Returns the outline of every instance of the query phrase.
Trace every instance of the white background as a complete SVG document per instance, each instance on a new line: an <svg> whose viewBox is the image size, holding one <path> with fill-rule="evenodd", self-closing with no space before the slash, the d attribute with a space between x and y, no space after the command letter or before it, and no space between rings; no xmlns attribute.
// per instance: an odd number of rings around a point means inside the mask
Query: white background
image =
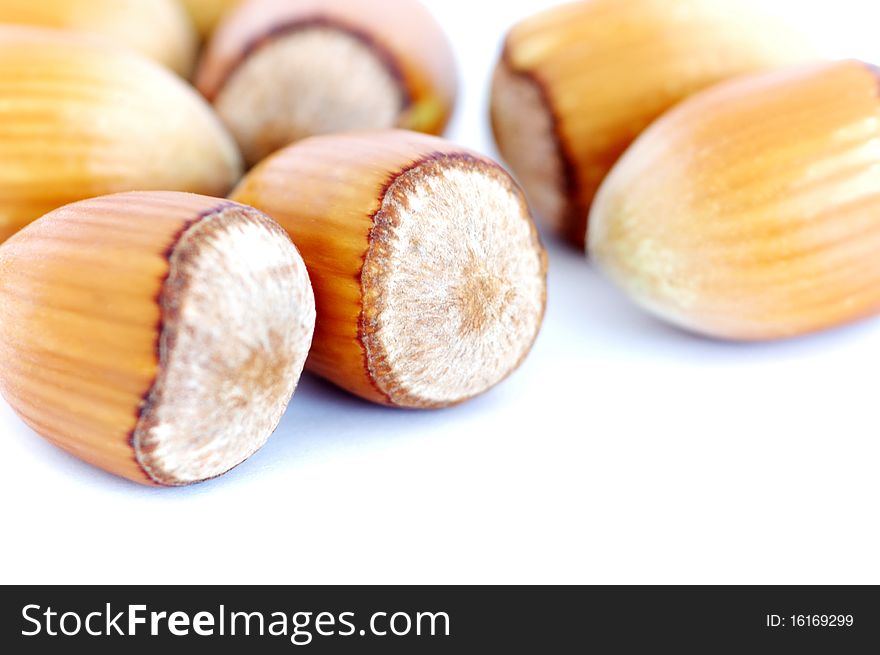
<svg viewBox="0 0 880 655"><path fill-rule="evenodd" d="M230 474L204 485L174 490L143 488L84 465L35 436L0 400L2 530L0 582L155 583L880 583L878 372L880 365L880 320L815 337L768 345L735 345L704 340L670 329L641 313L597 275L584 258L548 240L551 257L550 294L546 325L531 357L513 378L486 396L454 410L419 413L372 407L306 375L280 428L262 451ZM429 3L455 42L462 74L462 101L449 136L466 145L494 154L486 119L487 82L505 27L548 2L439 0ZM880 62L880 12L875 1L769 1L760 3L789 16L817 38L831 57L856 56Z"/></svg>

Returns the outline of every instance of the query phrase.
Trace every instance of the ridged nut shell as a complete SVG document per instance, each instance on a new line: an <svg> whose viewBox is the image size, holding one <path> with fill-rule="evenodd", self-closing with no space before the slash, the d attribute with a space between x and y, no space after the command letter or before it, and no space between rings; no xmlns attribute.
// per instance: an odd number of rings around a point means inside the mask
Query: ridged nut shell
<svg viewBox="0 0 880 655"><path fill-rule="evenodd" d="M440 26L418 0L246 0L226 17L209 43L196 76L197 87L212 102L237 139L248 163L254 164L281 147L308 136L349 130L399 127L434 134L443 132L452 111L456 94L456 68L451 48Z"/></svg>
<svg viewBox="0 0 880 655"><path fill-rule="evenodd" d="M161 66L137 54L72 33L28 27L0 26L0 242L42 215L69 202L110 193L134 190L172 190L224 196L241 175L241 161L236 145L212 111L191 87Z"/></svg>
<svg viewBox="0 0 880 655"><path fill-rule="evenodd" d="M176 0L1 0L0 5L0 23L15 24L79 31L102 37L115 44L131 48L156 61L185 77L191 76L195 63L197 43L195 33L187 15Z"/></svg>
<svg viewBox="0 0 880 655"><path fill-rule="evenodd" d="M517 368L529 351L542 323L546 297L546 259L522 192L506 172L491 160L435 137L404 131L374 131L308 138L277 153L254 169L231 196L265 211L287 229L303 255L315 289L318 316L314 344L307 366L319 375L370 401L400 407L427 408L453 405L490 389Z"/></svg>
<svg viewBox="0 0 880 655"><path fill-rule="evenodd" d="M789 337L837 326L880 311L880 83L876 69L855 61L807 65L748 77L719 86L691 98L654 124L631 148L608 177L595 202L591 217L590 252L595 261L641 305L675 324L703 334L735 340L756 340Z"/></svg>
<svg viewBox="0 0 880 655"><path fill-rule="evenodd" d="M641 131L672 106L693 93L731 77L811 58L812 51L797 34L737 0L586 0L553 8L520 22L509 31L493 82L491 98L492 121L498 148L523 185L539 217L557 233L577 247L584 247L589 209L595 193L612 166Z"/></svg>
<svg viewBox="0 0 880 655"><path fill-rule="evenodd" d="M305 266L285 231L258 210L215 198L174 192L121 193L83 201L56 210L17 234L0 248L0 390L13 409L39 434L76 456L106 470L144 484L183 485L220 475L254 453L275 429L291 397L305 361L314 326L314 299Z"/></svg>

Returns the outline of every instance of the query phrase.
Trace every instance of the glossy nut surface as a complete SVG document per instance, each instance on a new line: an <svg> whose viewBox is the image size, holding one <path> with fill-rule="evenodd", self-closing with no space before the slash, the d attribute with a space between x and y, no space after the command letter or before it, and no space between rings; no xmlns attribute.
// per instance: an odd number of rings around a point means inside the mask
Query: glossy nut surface
<svg viewBox="0 0 880 655"><path fill-rule="evenodd" d="M599 193L591 215L590 252L593 259L637 302L664 318L690 330L727 339L754 340L788 337L828 328L874 314L880 309L880 87L876 70L858 61L807 65L741 79L713 88L683 103L650 128L616 166Z"/></svg>

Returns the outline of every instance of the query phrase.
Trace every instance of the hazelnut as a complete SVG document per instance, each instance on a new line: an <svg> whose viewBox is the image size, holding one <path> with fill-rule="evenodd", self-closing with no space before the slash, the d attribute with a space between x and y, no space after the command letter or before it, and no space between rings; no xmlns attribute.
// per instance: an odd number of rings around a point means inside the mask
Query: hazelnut
<svg viewBox="0 0 880 655"><path fill-rule="evenodd" d="M522 183L538 214L555 232L579 248L584 246L589 208L598 187L614 163L641 131L676 103L695 92L730 77L807 58L812 52L797 35L735 0L588 0L553 8L517 24L508 34L492 85L491 108L493 126L500 151Z"/></svg>
<svg viewBox="0 0 880 655"><path fill-rule="evenodd" d="M314 323L314 300L305 267L285 231L259 211L227 201L180 192L121 193L66 205L32 224L0 247L0 391L23 420L42 436L78 457L111 472L144 484L183 485L217 476L238 465L263 445L278 423L297 384L311 340Z"/></svg>
<svg viewBox="0 0 880 655"><path fill-rule="evenodd" d="M80 31L105 38L110 42L131 48L186 77L192 73L196 56L196 37L186 14L176 0L64 0L1 0L0 5L0 23L15 24Z"/></svg>
<svg viewBox="0 0 880 655"><path fill-rule="evenodd" d="M241 160L235 144L209 106L188 85L167 70L144 57L72 32L17 26L0 26L0 84L4 90L0 111L0 243L23 226L55 208L80 199L120 191L162 189L224 196L241 175Z"/></svg>
<svg viewBox="0 0 880 655"><path fill-rule="evenodd" d="M198 88L211 101L240 144L247 163L253 165L277 149L308 136L357 129L398 127L436 134L443 131L453 107L456 92L455 64L447 39L429 12L416 0L247 0L230 13L215 33L200 64L196 80Z"/></svg>
<svg viewBox="0 0 880 655"><path fill-rule="evenodd" d="M457 404L493 387L518 367L528 353L539 331L545 308L547 262L524 197L512 178L494 162L436 137L404 131L371 131L308 138L271 156L246 177L231 197L263 210L286 228L303 255L315 290L318 316L314 344L306 367L347 390L375 403L423 409Z"/></svg>
<svg viewBox="0 0 880 655"><path fill-rule="evenodd" d="M795 336L835 326L877 313L880 308L880 118L880 81L876 70L858 61L806 65L743 78L712 88L682 103L648 129L614 168L598 194L590 219L589 247L592 258L642 306L677 325L706 335L737 340L760 340Z"/></svg>

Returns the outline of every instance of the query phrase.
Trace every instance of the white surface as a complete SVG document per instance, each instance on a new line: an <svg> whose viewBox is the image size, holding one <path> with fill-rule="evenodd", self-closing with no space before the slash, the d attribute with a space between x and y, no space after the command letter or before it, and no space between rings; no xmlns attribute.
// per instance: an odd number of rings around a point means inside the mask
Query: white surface
<svg viewBox="0 0 880 655"><path fill-rule="evenodd" d="M878 503L880 497L877 371L880 360L880 320L821 336L773 345L733 345L702 340L665 327L633 308L576 254L551 244L550 300L545 329L531 357L512 379L485 397L453 410L425 413L388 410L360 402L306 376L279 431L263 450L228 476L180 491L143 488L84 465L35 436L0 402L3 455L0 582L185 583L673 582L834 583L880 582ZM494 153L486 126L485 87L504 27L546 2L430 2L454 39L464 77L463 98L450 137L472 147ZM880 60L879 13L875 1L768 1L763 4L787 13L826 43L830 54Z"/></svg>

